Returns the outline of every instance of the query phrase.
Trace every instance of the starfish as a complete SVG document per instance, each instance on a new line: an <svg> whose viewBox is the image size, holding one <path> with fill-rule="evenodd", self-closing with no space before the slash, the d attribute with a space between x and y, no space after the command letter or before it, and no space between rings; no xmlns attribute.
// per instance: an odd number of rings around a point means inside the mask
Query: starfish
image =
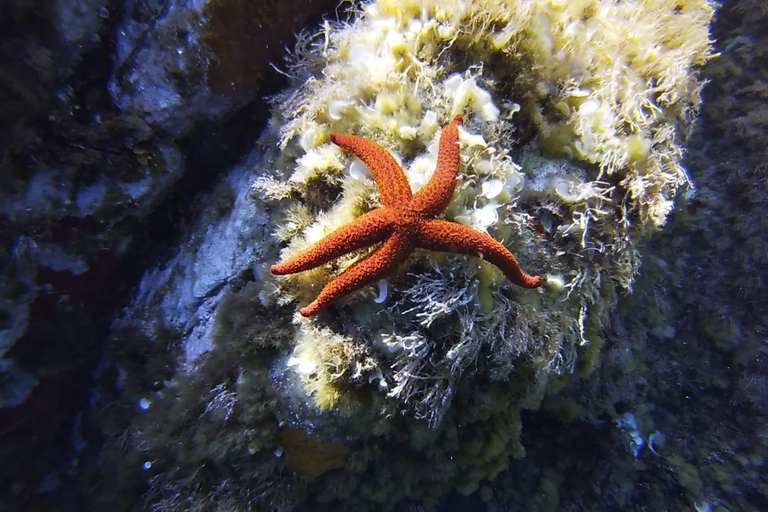
<svg viewBox="0 0 768 512"><path fill-rule="evenodd" d="M319 313L339 298L378 280L398 267L416 248L480 256L500 269L511 282L525 288L535 288L541 285L541 276L529 276L523 272L513 254L503 245L489 236L460 224L436 218L448 205L453 194L460 165L460 153L458 139L458 126L463 124L461 116L456 116L441 132L436 170L427 184L413 195L405 174L392 155L373 141L358 136L332 133L329 139L338 146L353 153L368 166L377 183L383 207L372 211L339 228L310 247L290 258L271 266L271 273L277 275L293 274L315 268L346 254L379 243L378 247L365 257L354 263L325 285L315 300L299 311L302 315L308 317Z"/></svg>

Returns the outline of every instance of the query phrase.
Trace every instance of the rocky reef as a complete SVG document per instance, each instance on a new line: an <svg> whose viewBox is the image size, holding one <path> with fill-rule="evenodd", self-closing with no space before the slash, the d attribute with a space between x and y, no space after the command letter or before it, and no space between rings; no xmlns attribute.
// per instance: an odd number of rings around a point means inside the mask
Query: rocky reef
<svg viewBox="0 0 768 512"><path fill-rule="evenodd" d="M167 361L160 375L121 368L121 398L143 409L125 430L135 443L134 468L143 467L149 484L146 502L163 510L209 506L212 495L231 508L267 506L283 509L353 506L382 511L409 504L429 509L449 490L469 496L524 454L521 412L535 409L575 378L589 377L599 365L601 348L620 294L630 292L639 267L639 243L664 225L677 197L692 186L681 163L682 145L701 100L698 70L712 55L708 26L713 10L707 3L496 2L448 3L381 1L361 5L346 22L325 22L319 32L301 38L288 71L294 84L275 98L272 119L260 142L264 153L255 153L212 192L221 206L206 209L183 250L143 278L137 299L117 323L115 343L124 350L183 356L179 367ZM364 166L328 142L330 132L356 134L377 142L401 162L413 192L425 184L436 166L439 129L458 114L465 118L459 136L461 163L457 187L443 217L501 239L528 272L542 274L545 283L538 291L515 288L487 262L468 256L418 252L378 286L348 296L317 317L306 319L296 313L335 274L361 256L349 255L321 268L284 277L271 276L267 268L381 204L376 186Z"/></svg>
<svg viewBox="0 0 768 512"><path fill-rule="evenodd" d="M761 2L712 3L680 1L447 1L383 0L347 4L302 31L318 2L106 2L37 1L12 8L0 39L0 93L5 101L1 170L4 174L2 249L2 453L12 461L2 472L1 500L9 510L336 510L349 507L373 511L766 510L766 435L765 246L766 12ZM512 251L525 271L544 278L536 290L517 287L483 257L417 250L384 280L342 298L310 319L298 314L325 284L370 253L361 249L310 271L275 277L268 269L383 204L367 166L329 141L331 132L363 136L392 154L414 193L427 183L437 165L440 130L459 114L460 167L455 192L440 218L491 236ZM290 46L288 61L269 65Z"/></svg>
<svg viewBox="0 0 768 512"><path fill-rule="evenodd" d="M0 407L3 460L16 461L0 469L0 501L4 510L34 510L48 507L34 502L54 492L67 496L59 500L75 508L82 505L78 470L87 442L85 412L115 315L133 299L133 291L144 271L164 259L195 222L197 204L190 199L209 190L253 145L267 116L263 97L281 87L280 75L269 66L269 58L279 62L284 43L331 2L307 1L281 2L279 7L236 9L243 24L263 26L257 35L249 35L250 54L257 54L237 91L219 91L217 86L227 75L213 64L229 62L235 57L221 48L243 36L233 30L220 35L221 14L208 9L207 2L113 2L98 0L35 0L4 3L0 29L0 178ZM204 35L217 40L219 46L202 41Z"/></svg>

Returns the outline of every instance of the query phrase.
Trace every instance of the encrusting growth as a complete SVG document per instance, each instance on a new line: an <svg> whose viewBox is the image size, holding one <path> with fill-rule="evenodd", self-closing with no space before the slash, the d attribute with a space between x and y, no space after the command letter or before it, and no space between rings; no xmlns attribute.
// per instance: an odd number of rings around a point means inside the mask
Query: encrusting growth
<svg viewBox="0 0 768 512"><path fill-rule="evenodd" d="M487 235L460 224L435 218L447 207L453 194L460 165L460 153L458 139L458 128L463 122L459 115L444 127L440 139L436 171L428 183L416 193L412 194L405 173L389 153L375 142L353 135L330 134L331 141L359 157L370 169L378 185L383 207L368 213L343 226L300 253L271 267L270 271L277 276L305 271L327 263L345 254L378 243L382 244L368 255L345 270L325 285L316 299L299 312L305 316L312 316L323 310L333 301L378 280L401 264L415 248L480 256L498 267L511 282L525 288L535 288L541 285L541 276L530 276L523 272L513 254L500 243Z"/></svg>

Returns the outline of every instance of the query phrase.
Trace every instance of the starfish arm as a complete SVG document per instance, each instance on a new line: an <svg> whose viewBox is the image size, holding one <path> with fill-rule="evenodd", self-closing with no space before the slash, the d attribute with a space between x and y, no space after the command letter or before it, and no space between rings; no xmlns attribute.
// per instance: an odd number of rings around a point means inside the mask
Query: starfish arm
<svg viewBox="0 0 768 512"><path fill-rule="evenodd" d="M326 308L334 301L341 297L359 289L378 280L405 260L412 250L412 242L410 236L394 233L369 255L349 267L335 278L328 282L314 301L300 310L301 314L306 317L315 315Z"/></svg>
<svg viewBox="0 0 768 512"><path fill-rule="evenodd" d="M444 127L441 134L436 168L429 182L420 189L414 196L410 204L411 208L426 215L436 216L443 212L449 203L454 191L460 165L460 149L458 141L458 128L463 122L461 116L456 116L453 121Z"/></svg>
<svg viewBox="0 0 768 512"><path fill-rule="evenodd" d="M521 269L514 255L502 244L485 234L459 224L438 219L431 219L424 222L420 227L420 234L416 245L421 248L446 252L452 251L464 254L479 256L490 262L500 269L511 282L524 288L538 288L541 283L541 277L527 275Z"/></svg>
<svg viewBox="0 0 768 512"><path fill-rule="evenodd" d="M387 207L401 206L407 204L412 197L412 193L405 173L391 154L373 141L358 136L332 133L330 137L331 141L343 149L350 151L366 164L376 180L383 205Z"/></svg>
<svg viewBox="0 0 768 512"><path fill-rule="evenodd" d="M308 248L289 258L270 267L270 273L277 275L291 274L311 269L329 262L345 254L371 245L382 241L390 234L393 224L389 211L385 209L378 209L365 214L339 228Z"/></svg>

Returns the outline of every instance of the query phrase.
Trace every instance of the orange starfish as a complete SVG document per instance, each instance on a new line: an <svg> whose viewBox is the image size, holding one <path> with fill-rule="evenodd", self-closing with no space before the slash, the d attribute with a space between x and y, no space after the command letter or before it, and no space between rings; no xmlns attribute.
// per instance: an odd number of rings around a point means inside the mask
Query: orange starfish
<svg viewBox="0 0 768 512"><path fill-rule="evenodd" d="M315 300L299 312L305 316L315 315L335 300L378 280L401 264L415 248L480 256L499 268L511 282L525 288L535 288L541 285L541 276L529 276L522 271L514 255L504 246L489 236L465 226L436 218L449 204L456 184L460 163L458 128L464 121L458 116L443 128L440 139L436 170L427 184L416 193L412 193L404 171L386 150L374 142L354 135L331 134L329 139L340 147L353 153L369 167L378 185L383 207L365 214L338 229L308 248L286 260L271 266L270 271L276 275L291 274L315 268L348 253L378 243L382 244L364 258L349 267L325 285Z"/></svg>

